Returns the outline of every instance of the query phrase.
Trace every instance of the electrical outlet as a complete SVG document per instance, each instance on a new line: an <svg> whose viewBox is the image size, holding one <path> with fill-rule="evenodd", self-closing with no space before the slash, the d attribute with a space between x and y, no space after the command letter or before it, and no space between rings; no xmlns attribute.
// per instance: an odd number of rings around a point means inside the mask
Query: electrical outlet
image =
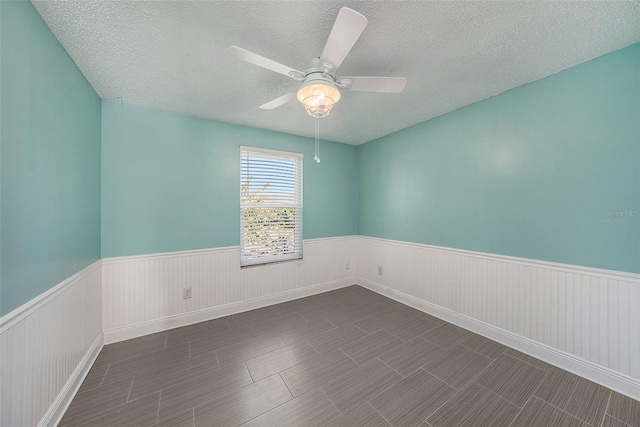
<svg viewBox="0 0 640 427"><path fill-rule="evenodd" d="M347 262L346 265L346 267L345 267L347 270L350 269L350 262Z"/></svg>
<svg viewBox="0 0 640 427"><path fill-rule="evenodd" d="M378 275L382 275L381 276L383 275L383 271L381 266L378 266Z"/></svg>
<svg viewBox="0 0 640 427"><path fill-rule="evenodd" d="M188 299L192 298L192 288L190 287L188 288L184 288L183 291L183 299Z"/></svg>

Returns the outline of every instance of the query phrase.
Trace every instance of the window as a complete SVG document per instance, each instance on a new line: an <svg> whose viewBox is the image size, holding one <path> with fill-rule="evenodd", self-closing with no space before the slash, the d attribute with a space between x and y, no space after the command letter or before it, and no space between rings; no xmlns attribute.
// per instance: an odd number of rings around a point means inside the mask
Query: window
<svg viewBox="0 0 640 427"><path fill-rule="evenodd" d="M241 147L241 200L240 205L241 227L241 266L269 263L302 258L302 154L284 152L246 147Z"/></svg>

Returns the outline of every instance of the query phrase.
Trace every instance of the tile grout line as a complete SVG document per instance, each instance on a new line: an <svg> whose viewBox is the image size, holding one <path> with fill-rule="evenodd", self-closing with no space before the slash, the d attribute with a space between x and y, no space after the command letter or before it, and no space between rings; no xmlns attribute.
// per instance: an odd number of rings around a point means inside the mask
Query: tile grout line
<svg viewBox="0 0 640 427"><path fill-rule="evenodd" d="M328 400L331 404L341 416L345 416L344 415L342 412L333 401L327 394L325 390L321 386L316 387L321 390L323 394Z"/></svg>
<svg viewBox="0 0 640 427"><path fill-rule="evenodd" d="M246 361L243 361L242 363L250 377L252 381L252 384L255 384L256 382L253 378L250 371L249 370L247 364L246 366ZM241 387L242 388L246 387L249 385ZM279 376L279 373L278 374Z"/></svg>
<svg viewBox="0 0 640 427"><path fill-rule="evenodd" d="M431 345L433 345L439 349L446 351L441 347L433 343L425 338L421 335L420 335L413 339L420 339L425 342Z"/></svg>
<svg viewBox="0 0 640 427"><path fill-rule="evenodd" d="M454 394L457 394L460 390L455 387L442 379L433 373L425 369L425 366L427 365L423 365L423 366L419 368L412 372L412 374L419 370L423 370L424 371L438 380L445 384L451 388L457 393Z"/></svg>
<svg viewBox="0 0 640 427"><path fill-rule="evenodd" d="M308 340L308 339L303 340L318 354L316 355L321 355L321 354Z"/></svg>
<svg viewBox="0 0 640 427"><path fill-rule="evenodd" d="M395 369L381 359L380 360L380 356L378 356L375 358L391 369L396 373L402 377L402 379L405 379L406 377Z"/></svg>
<svg viewBox="0 0 640 427"><path fill-rule="evenodd" d="M386 388L381 389L381 391L374 396L374 398L378 397L399 384L403 379L403 378L400 379L396 381L394 380L388 382ZM368 401L371 405L373 408L373 403L372 405L370 401Z"/></svg>
<svg viewBox="0 0 640 427"><path fill-rule="evenodd" d="M162 388L159 393L158 407L157 411L156 420L156 424L158 424L159 420L159 416L161 403L162 397Z"/></svg>
<svg viewBox="0 0 640 427"><path fill-rule="evenodd" d="M573 415L565 410L564 410L557 406L552 404L541 398L537 396L533 395L532 397L536 398L549 405L577 420L584 424L588 426L592 426L592 425L586 422L574 415Z"/></svg>
<svg viewBox="0 0 640 427"><path fill-rule="evenodd" d="M423 421L427 423L427 419L433 415L445 405L459 394L461 393L461 392L445 382L441 380L437 377L431 373L422 368L418 368L428 373L428 374L441 381L448 386L455 392L439 406L432 412L427 416L425 417Z"/></svg>
<svg viewBox="0 0 640 427"><path fill-rule="evenodd" d="M550 402L541 397L536 395L535 393L539 391L538 387L534 392L534 396L541 400L558 409L572 416L571 414ZM570 389L568 393L568 397L567 402L571 401L571 399L574 393L577 386L577 384L574 384ZM543 380L547 378L547 375ZM585 424L591 425L589 424L585 422ZM562 369L558 368L556 368L560 370ZM574 416L574 418L579 418ZM574 375L576 374L571 374Z"/></svg>
<svg viewBox="0 0 640 427"><path fill-rule="evenodd" d="M428 424L431 425L427 420L432 416L435 414L444 406L459 394L461 393L461 392L454 389L454 392L452 396L448 399L447 399L439 406L432 412L423 419L423 423L424 422Z"/></svg>
<svg viewBox="0 0 640 427"><path fill-rule="evenodd" d="M383 331L388 333L392 336L400 340L405 344L411 341L414 338L410 339L406 339L406 340L396 335L388 330L384 329L382 329Z"/></svg>
<svg viewBox="0 0 640 427"><path fill-rule="evenodd" d="M521 408L520 406L512 402L508 399L498 394L490 389L486 387L474 380L472 380L471 383L475 384L499 398L512 405L518 408L518 414L520 411L524 406L524 404Z"/></svg>
<svg viewBox="0 0 640 427"><path fill-rule="evenodd" d="M343 348L338 347L339 352L340 351L358 366L362 366L359 364L347 354L341 349Z"/></svg>
<svg viewBox="0 0 640 427"><path fill-rule="evenodd" d="M395 382L391 381L391 385L389 385L385 388L380 391L376 396L378 396L382 394L388 390L389 389L395 386L401 379L399 381L394 383ZM351 370L344 373L337 377L335 378L339 378L347 375L352 371L363 365L359 365L354 361L358 366L359 367L354 368ZM327 396L334 404L337 407L331 398L322 387L321 385L320 387ZM345 416L345 412L344 412L338 408L341 414ZM375 359L371 359L364 363L367 363L371 361ZM345 352L340 349L338 350L342 351L343 353ZM385 362L379 361L383 363ZM349 357L348 354L347 357Z"/></svg>
<svg viewBox="0 0 640 427"><path fill-rule="evenodd" d="M369 334L361 328L355 324L355 320L354 322L350 322L350 324L351 324L358 329L362 331L365 335L365 336L369 336L371 334ZM361 320L363 319L358 319Z"/></svg>
<svg viewBox="0 0 640 427"><path fill-rule="evenodd" d="M511 358L513 358L517 360L527 364L535 368L543 371L548 374L548 370L542 368L526 361L514 355L507 353L507 349L508 350L513 348L509 347L504 351L501 354L505 355ZM542 362L545 363L547 362Z"/></svg>
<svg viewBox="0 0 640 427"><path fill-rule="evenodd" d="M536 398L559 410L572 417L587 425L591 426L592 425L584 421L576 416L557 406L536 395L535 393L537 393L541 387L543 383L547 378L550 374L550 372L547 372L540 384L533 393L531 397ZM569 401L575 390L572 387L570 394ZM606 414L606 409L605 411L605 416Z"/></svg>
<svg viewBox="0 0 640 427"><path fill-rule="evenodd" d="M288 400L276 406L249 419L243 422L242 425L246 424L246 423L272 411L275 409L280 407L286 403L290 402L296 398L291 391L280 374L280 372L276 373L280 378L291 395L291 399ZM192 408L193 412L193 423L195 427L196 420L196 407ZM252 382L254 377L251 377ZM248 387L249 385L240 388ZM248 373L251 375L251 372ZM246 363L245 366L246 368ZM269 375L272 376L274 375Z"/></svg>
<svg viewBox="0 0 640 427"><path fill-rule="evenodd" d="M423 339L433 345L445 351L445 352L456 346L457 344L448 349L430 340L424 336L424 335L429 332L425 332L424 334L419 335L419 337Z"/></svg>
<svg viewBox="0 0 640 427"><path fill-rule="evenodd" d="M338 326L336 325L328 319L325 317L323 316L319 317L325 320L334 327L331 329L327 331L323 332L323 333L331 331L338 328ZM317 335L319 335L318 333Z"/></svg>
<svg viewBox="0 0 640 427"><path fill-rule="evenodd" d="M463 342L458 345L460 345L465 348L467 349L475 352L482 355L482 356L486 357L495 361L500 355L505 354L504 351L504 349L502 352L498 353L496 357L491 357L476 350L464 344L465 339Z"/></svg>
<svg viewBox="0 0 640 427"><path fill-rule="evenodd" d="M520 409L516 415L514 419L508 426L512 426L515 421L520 415L529 402L535 397L536 397L535 394L540 388L549 375L549 372L545 371L544 370L545 374L542 379L538 385ZM532 365L530 364L530 366L534 366Z"/></svg>
<svg viewBox="0 0 640 427"><path fill-rule="evenodd" d="M479 372L471 377L468 382L463 385L465 386L472 382L478 382L474 381L485 371L492 365L497 361L495 359L491 359L471 349L469 349L469 350L486 358L492 361ZM467 347L462 346L465 348ZM433 374L432 374L432 375L436 376Z"/></svg>
<svg viewBox="0 0 640 427"><path fill-rule="evenodd" d="M428 373L433 376L434 375L430 373L425 370L424 370L422 366L421 366L417 368L408 373L407 373L406 377L409 377L416 373L417 371L422 370ZM440 379L434 376L434 378L439 379L437 380L441 381Z"/></svg>
<svg viewBox="0 0 640 427"><path fill-rule="evenodd" d="M107 369L104 374L98 387L99 388L101 387L108 372L110 368L111 364L110 362L107 367Z"/></svg>
<svg viewBox="0 0 640 427"><path fill-rule="evenodd" d="M129 398L132 390L133 384L135 380L135 375L134 375L131 382L130 387L128 392L127 397L124 404L129 403Z"/></svg>
<svg viewBox="0 0 640 427"><path fill-rule="evenodd" d="M608 416L613 419L617 421L618 421L626 426L633 427L624 421L609 414L605 414L605 419L607 415ZM604 419L603 420L604 422Z"/></svg>
<svg viewBox="0 0 640 427"><path fill-rule="evenodd" d="M461 385L460 388L455 387L451 384L450 384L443 379L438 376L434 373L429 371L424 367L427 365L423 365L420 369L422 369L439 380L455 390L456 392L461 391L466 387L469 383L474 382L475 376L467 382Z"/></svg>
<svg viewBox="0 0 640 427"><path fill-rule="evenodd" d="M336 404L333 400L327 393L322 386L317 387L320 388L322 391L327 397L331 403L338 411L343 418L345 415L345 414Z"/></svg>
<svg viewBox="0 0 640 427"><path fill-rule="evenodd" d="M369 403L376 413L379 413L377 414L381 416L380 417L390 425L393 426L393 424L387 419L384 416L378 409L373 406L370 401L369 401L365 403Z"/></svg>
<svg viewBox="0 0 640 427"><path fill-rule="evenodd" d="M249 374L252 381L252 383L256 383L256 382L251 373L249 369L248 368L248 364L247 366L246 361L243 362ZM266 377L262 379L265 379L269 377ZM279 376L279 371L278 374ZM281 378L282 380L282 377ZM284 383L284 380L283 381ZM286 383L285 384L286 386Z"/></svg>
<svg viewBox="0 0 640 427"><path fill-rule="evenodd" d="M290 402L300 396L294 396L293 394L284 380L281 376L279 372L276 374L270 375L273 376L278 375L291 395L291 398L280 404L247 420L242 423L241 425L243 425L255 419L276 409ZM195 424L195 407L194 409L194 426ZM269 378L268 376L264 379Z"/></svg>
<svg viewBox="0 0 640 427"><path fill-rule="evenodd" d="M511 427L515 421L520 415L523 411L524 409L527 405L535 396L532 394L525 402L522 408L519 408L519 409L514 418L509 424L508 426Z"/></svg>
<svg viewBox="0 0 640 427"><path fill-rule="evenodd" d="M610 390L608 401L607 399L607 404L605 408L605 410L600 423L599 424L600 427L601 427L604 425L604 421L606 418L612 397L612 393L613 394Z"/></svg>
<svg viewBox="0 0 640 427"><path fill-rule="evenodd" d="M287 402L291 400L295 398L295 397L291 391L289 387L284 380L280 374L280 372L277 373L277 374L280 378L283 383L289 392L292 397L292 399L289 399ZM283 402L283 404L286 403L286 402Z"/></svg>
<svg viewBox="0 0 640 427"><path fill-rule="evenodd" d="M464 348L469 350L487 359L491 360L490 366L494 361L495 363L496 359L491 358L473 349L463 345L461 342L460 344L456 344ZM484 372L484 369L483 370Z"/></svg>

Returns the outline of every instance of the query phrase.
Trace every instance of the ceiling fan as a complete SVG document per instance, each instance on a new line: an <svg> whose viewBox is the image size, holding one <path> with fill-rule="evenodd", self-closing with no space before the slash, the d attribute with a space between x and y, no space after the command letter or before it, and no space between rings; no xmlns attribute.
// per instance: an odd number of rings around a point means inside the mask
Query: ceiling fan
<svg viewBox="0 0 640 427"><path fill-rule="evenodd" d="M303 83L296 93L292 92L259 106L263 109L274 109L296 98L303 104L308 114L316 119L325 117L330 114L333 107L340 99L341 95L340 90L371 92L398 93L402 92L406 85L406 77L336 76L336 72L362 33L367 24L367 17L347 7L342 7L339 12L321 56L313 59L305 73L234 45L229 48L231 54L242 60L290 77Z"/></svg>

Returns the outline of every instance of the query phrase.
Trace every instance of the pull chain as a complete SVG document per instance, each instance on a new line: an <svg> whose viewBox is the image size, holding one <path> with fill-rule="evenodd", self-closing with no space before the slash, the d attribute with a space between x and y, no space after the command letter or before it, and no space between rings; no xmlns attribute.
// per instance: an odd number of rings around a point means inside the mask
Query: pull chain
<svg viewBox="0 0 640 427"><path fill-rule="evenodd" d="M315 145L314 160L318 163L320 163L319 142L319 116L315 116Z"/></svg>

